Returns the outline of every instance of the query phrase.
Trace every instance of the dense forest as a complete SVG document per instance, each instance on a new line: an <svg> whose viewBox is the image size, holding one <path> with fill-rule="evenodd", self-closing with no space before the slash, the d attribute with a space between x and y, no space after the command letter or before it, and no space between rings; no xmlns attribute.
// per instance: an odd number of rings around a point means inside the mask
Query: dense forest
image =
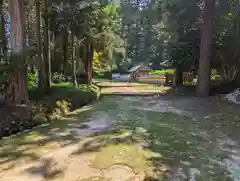
<svg viewBox="0 0 240 181"><path fill-rule="evenodd" d="M1 181L160 181L180 180L203 181L240 181L240 114L239 110L240 100L240 21L240 0L0 0L0 177Z"/></svg>
<svg viewBox="0 0 240 181"><path fill-rule="evenodd" d="M71 81L76 88L78 82L91 84L93 72L107 70L126 68L139 62L145 62L157 65L164 61L177 67L177 83L182 84L182 72L191 70L198 74L197 94L201 96L209 96L210 86L210 71L214 68L225 82L233 82L239 79L239 53L238 48L239 42L239 0L228 1L222 0L202 0L132 0L112 1L104 0L100 1L88 0L71 1L51 0L1 0L1 31L0 35L1 41L1 99L7 102L24 103L28 101L28 88L33 79L40 90L47 91L55 81Z"/></svg>

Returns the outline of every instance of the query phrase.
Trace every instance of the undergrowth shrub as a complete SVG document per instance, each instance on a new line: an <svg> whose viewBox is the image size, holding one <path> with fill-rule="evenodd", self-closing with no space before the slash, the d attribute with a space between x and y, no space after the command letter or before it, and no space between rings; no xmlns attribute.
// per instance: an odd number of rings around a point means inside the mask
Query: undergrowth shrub
<svg viewBox="0 0 240 181"><path fill-rule="evenodd" d="M28 73L28 88L33 89L31 88L36 88L37 87L38 79L38 73L36 72L30 72L32 73Z"/></svg>

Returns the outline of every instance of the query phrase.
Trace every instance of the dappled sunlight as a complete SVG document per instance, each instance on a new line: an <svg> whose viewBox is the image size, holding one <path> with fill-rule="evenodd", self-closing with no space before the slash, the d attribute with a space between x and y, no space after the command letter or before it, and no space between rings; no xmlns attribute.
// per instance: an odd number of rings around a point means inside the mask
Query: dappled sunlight
<svg viewBox="0 0 240 181"><path fill-rule="evenodd" d="M21 160L29 159L34 161L37 160L41 160L41 154L61 148L63 146L73 144L81 140L78 131L85 121L89 121L84 117L90 117L92 113L90 113L92 108L91 106L87 106L75 111L67 116L66 118L62 117L55 121L50 125L40 126L30 131L25 132L5 138L0 141L0 168L6 168L9 164L11 165L14 161L14 164L21 163ZM77 131L73 132L75 128ZM88 132L89 135L92 132Z"/></svg>
<svg viewBox="0 0 240 181"><path fill-rule="evenodd" d="M213 109L212 108L213 101L202 106L204 101L200 102L198 115L196 114L198 110L194 100L188 100L189 104L188 107L183 107L183 103L187 106L187 101L183 98L175 101L174 99L165 100L162 98L153 99L149 97L148 98L136 97L111 97L103 99L107 105L109 102L114 109L108 109L108 116L113 119L114 127L120 129L128 129L133 130L137 127L144 127L148 133L148 137L144 138L149 142L142 145L153 151L162 155L162 157L157 159L150 159L156 168L161 168L162 165L168 165L164 168L167 170L165 177L176 179L193 178L203 180L207 178L217 179L224 178L228 179L236 177L236 174L231 174L231 167L223 162L221 155L230 156L233 154L223 150L220 145L216 140L221 134L221 130L212 130L210 125L215 124L213 116L210 116L213 120L205 119L206 115L211 115ZM99 150L99 147L104 147L107 145L98 145L98 148L93 150ZM126 139L123 143L129 143ZM216 103L216 106L223 105ZM214 115L219 113L214 111ZM120 139L118 143L124 141ZM239 149L235 151L239 154ZM229 117L233 117L233 115L228 115ZM130 133L125 134L129 135Z"/></svg>
<svg viewBox="0 0 240 181"><path fill-rule="evenodd" d="M111 95L119 95L138 96L151 96L157 94L163 94L167 92L167 91L171 89L171 87L167 86L150 84L133 82L119 82L106 81L98 83L97 83L100 88L101 88L101 92L102 96Z"/></svg>
<svg viewBox="0 0 240 181"><path fill-rule="evenodd" d="M233 123L226 126L225 121L230 121L237 122L237 114L233 114L233 107L230 105L224 105L219 102L209 101L202 99L199 103L197 99L183 98L149 97L127 97L115 96L113 97L103 97L97 102L91 105L75 111L69 114L64 118L54 121L52 125L47 126L35 129L29 132L23 133L10 139L1 140L0 157L1 157L0 168L6 170L22 170L21 179L27 174L34 176L32 178L47 178L51 180L59 177L66 178L68 173L73 172L68 169L73 169L78 168L81 164L81 174L76 172L74 177L91 180L93 177L105 178L113 180L117 177L117 172L121 175L126 174L126 177L122 180L133 180L139 177L138 181L159 179L176 180L192 179L194 181L204 181L209 179L218 180L222 178L226 180L239 180L240 156L239 141L237 132L238 126L232 129ZM23 160L29 164L27 165L23 164ZM216 105L218 111L212 106ZM224 109L227 113L222 115ZM78 160L77 164L74 161Z"/></svg>
<svg viewBox="0 0 240 181"><path fill-rule="evenodd" d="M54 179L54 178L62 176L63 172L64 173L63 169L65 168L57 168L57 164L54 160L50 159L43 159L42 161L36 164L36 166L31 167L24 170L24 172L30 173L30 175L40 175L42 178L47 179Z"/></svg>

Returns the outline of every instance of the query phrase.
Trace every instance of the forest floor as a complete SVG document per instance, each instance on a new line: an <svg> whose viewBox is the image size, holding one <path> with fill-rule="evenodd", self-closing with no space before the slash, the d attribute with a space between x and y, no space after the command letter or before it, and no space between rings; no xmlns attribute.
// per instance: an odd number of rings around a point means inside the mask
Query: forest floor
<svg viewBox="0 0 240 181"><path fill-rule="evenodd" d="M144 86L131 83L114 83L104 82L102 86L102 93L106 95L112 94L113 96L104 96L98 101L68 114L67 117L59 119L48 126L43 126L16 136L9 137L0 141L0 181L128 181L173 181L177 180L208 181L240 181L240 119L239 106L217 100L215 97L203 98L197 98L189 96L161 96L168 88L149 85ZM149 93L148 96L140 96L139 92ZM153 89L160 94L150 94Z"/></svg>

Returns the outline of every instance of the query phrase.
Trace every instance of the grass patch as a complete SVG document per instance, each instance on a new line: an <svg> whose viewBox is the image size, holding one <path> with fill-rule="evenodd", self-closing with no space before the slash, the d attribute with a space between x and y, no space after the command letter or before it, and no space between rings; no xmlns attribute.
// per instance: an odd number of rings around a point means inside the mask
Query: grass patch
<svg viewBox="0 0 240 181"><path fill-rule="evenodd" d="M170 74L174 74L176 71L176 69L168 69L164 70L156 70L151 72L151 74L156 75L161 75Z"/></svg>
<svg viewBox="0 0 240 181"><path fill-rule="evenodd" d="M148 150L143 149L140 145L136 144L127 144L121 143L123 144L110 145L103 148L101 150L96 156L91 165L93 168L100 169L106 169L111 167L115 165L122 165L130 167L135 173L144 172L151 172L150 168L151 168L149 161L152 157L156 156L154 153Z"/></svg>

